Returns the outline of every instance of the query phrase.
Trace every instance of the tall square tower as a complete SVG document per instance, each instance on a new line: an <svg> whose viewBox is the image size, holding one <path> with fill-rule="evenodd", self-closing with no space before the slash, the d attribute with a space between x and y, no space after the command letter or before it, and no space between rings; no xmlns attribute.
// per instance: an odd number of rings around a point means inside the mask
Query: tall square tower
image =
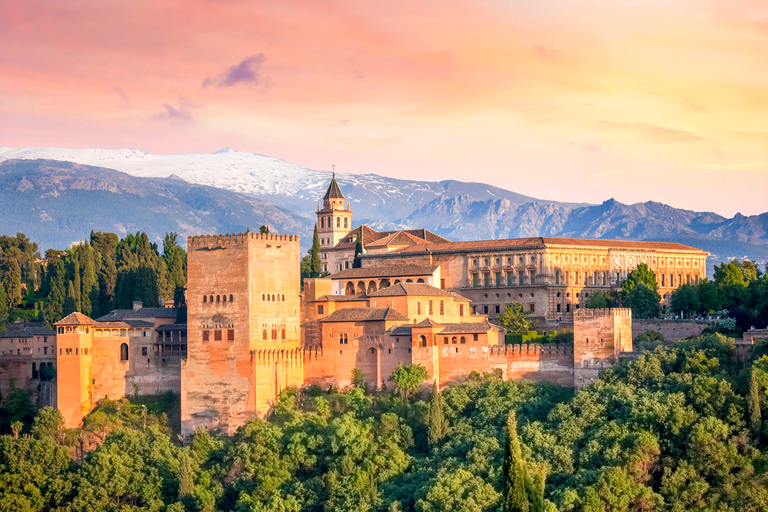
<svg viewBox="0 0 768 512"><path fill-rule="evenodd" d="M231 435L249 419L266 414L279 393L287 387L302 385L303 373L300 343L300 249L298 236L254 233L188 237L187 327L188 343L187 359L181 365L181 411L182 433L186 435L202 428Z"/></svg>

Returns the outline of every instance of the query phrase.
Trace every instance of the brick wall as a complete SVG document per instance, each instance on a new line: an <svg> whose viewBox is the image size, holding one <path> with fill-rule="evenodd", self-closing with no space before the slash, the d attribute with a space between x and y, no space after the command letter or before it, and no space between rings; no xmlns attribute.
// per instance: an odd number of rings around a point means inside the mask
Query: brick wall
<svg viewBox="0 0 768 512"><path fill-rule="evenodd" d="M664 337L665 341L676 341L688 338L701 336L702 332L710 325L707 323L701 323L696 321L678 320L663 321L659 320L633 320L632 332L634 338L646 331L653 331L661 333Z"/></svg>

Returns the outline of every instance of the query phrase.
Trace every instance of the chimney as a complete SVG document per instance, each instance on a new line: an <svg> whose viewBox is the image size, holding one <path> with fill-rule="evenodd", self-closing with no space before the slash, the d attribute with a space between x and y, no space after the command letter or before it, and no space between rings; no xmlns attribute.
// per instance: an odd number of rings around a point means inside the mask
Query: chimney
<svg viewBox="0 0 768 512"><path fill-rule="evenodd" d="M132 304L133 304L133 310L137 310L142 309L143 305L143 302L139 300L134 300Z"/></svg>

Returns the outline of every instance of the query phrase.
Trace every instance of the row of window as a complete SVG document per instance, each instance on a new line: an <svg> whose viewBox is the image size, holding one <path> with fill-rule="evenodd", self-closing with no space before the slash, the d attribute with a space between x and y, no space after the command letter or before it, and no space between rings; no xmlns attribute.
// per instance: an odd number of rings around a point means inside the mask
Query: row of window
<svg viewBox="0 0 768 512"><path fill-rule="evenodd" d="M285 301L285 295L283 294L262 294L262 301Z"/></svg>
<svg viewBox="0 0 768 512"><path fill-rule="evenodd" d="M333 223L332 217L328 216L320 216L320 229L331 228ZM340 217L336 217L336 227L341 228L342 221ZM348 218L344 216L343 221L343 228L348 229Z"/></svg>
<svg viewBox="0 0 768 512"><path fill-rule="evenodd" d="M536 264L536 255L529 256L505 257L504 258L500 257L495 258L494 262L496 266L501 266L503 261L505 260L506 265L511 266L516 262L522 265L527 263L532 264ZM486 258L479 259L475 257L472 261L472 266L476 268L480 266L481 262L484 267L489 267L491 264L491 258Z"/></svg>
<svg viewBox="0 0 768 512"><path fill-rule="evenodd" d="M223 334L221 329L212 330L213 334L213 341L222 341ZM210 330L202 330L202 341L206 342L210 341ZM227 329L226 331L227 341L234 341L234 329Z"/></svg>
<svg viewBox="0 0 768 512"><path fill-rule="evenodd" d="M278 329L273 327L270 331L272 341L278 339ZM280 334L280 340L286 340L286 329L282 327ZM268 340L268 329L263 329L262 337L264 341Z"/></svg>
<svg viewBox="0 0 768 512"><path fill-rule="evenodd" d="M82 351L78 348L68 348L64 349L60 348L59 351L59 355L72 355L74 349L74 355L90 355L90 348L83 348ZM128 345L123 344L124 347Z"/></svg>
<svg viewBox="0 0 768 512"><path fill-rule="evenodd" d="M485 315L489 315L489 305L477 305L472 307L472 314L477 314L479 310ZM535 303L528 303L528 311L531 313L535 313ZM494 305L496 315L501 314L501 305Z"/></svg>
<svg viewBox="0 0 768 512"><path fill-rule="evenodd" d="M224 295L215 295L215 302L217 303L222 302L227 303L227 296L225 293ZM203 295L203 303L214 303L214 295ZM233 296L231 293L228 297L229 297L229 302L233 302Z"/></svg>
<svg viewBox="0 0 768 512"><path fill-rule="evenodd" d="M532 270L528 272L528 283L525 283L525 271L513 272L506 272L506 280L502 272L489 273L491 272L481 273L472 273L472 287L478 287L482 286L486 287L497 286L497 287L506 286L525 285L523 284L536 285L536 271Z"/></svg>
<svg viewBox="0 0 768 512"><path fill-rule="evenodd" d="M57 329L57 334L86 334L90 332L88 326L75 326L73 327L69 326L65 327L60 325Z"/></svg>

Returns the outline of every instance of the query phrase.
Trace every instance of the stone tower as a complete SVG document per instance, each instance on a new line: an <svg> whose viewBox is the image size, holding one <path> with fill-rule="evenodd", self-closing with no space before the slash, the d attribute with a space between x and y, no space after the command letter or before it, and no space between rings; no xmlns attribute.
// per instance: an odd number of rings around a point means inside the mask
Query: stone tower
<svg viewBox="0 0 768 512"><path fill-rule="evenodd" d="M578 389L588 384L597 377L601 370L613 366L619 362L620 352L632 352L632 323L631 310L627 308L612 308L610 309L581 309L574 311L574 387Z"/></svg>
<svg viewBox="0 0 768 512"><path fill-rule="evenodd" d="M81 424L83 419L91 410L93 406L92 361L92 335L91 330L94 322L87 316L74 312L55 324L57 334L56 341L57 359L56 364L57 374L65 378L57 378L56 399L57 407L63 415L65 427L70 428L76 428Z"/></svg>
<svg viewBox="0 0 768 512"><path fill-rule="evenodd" d="M321 250L333 247L352 229L352 213L336 180L335 181L335 173L323 198L323 203L322 208L318 208L317 214L317 223L321 246Z"/></svg>
<svg viewBox="0 0 768 512"><path fill-rule="evenodd" d="M186 435L202 428L231 435L249 419L266 414L280 392L286 387L303 385L303 371L300 343L299 260L300 260L299 236L253 233L188 237L188 273L187 296L188 355L181 367L181 412L182 434Z"/></svg>

